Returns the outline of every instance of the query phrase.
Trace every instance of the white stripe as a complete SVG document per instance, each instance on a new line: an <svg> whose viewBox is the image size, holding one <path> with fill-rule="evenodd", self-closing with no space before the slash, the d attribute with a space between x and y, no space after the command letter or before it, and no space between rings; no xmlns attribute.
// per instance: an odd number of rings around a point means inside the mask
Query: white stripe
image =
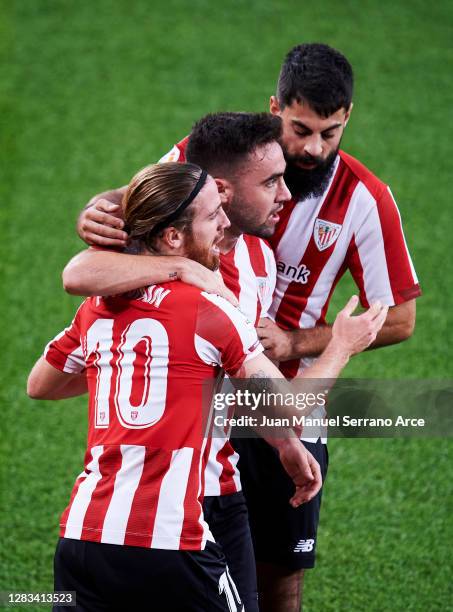
<svg viewBox="0 0 453 612"><path fill-rule="evenodd" d="M201 549L204 550L207 541L215 541L208 525L204 519L203 509L200 503L200 508L199 521L203 529L203 532L201 545ZM206 446L209 438L205 437L201 449L198 474L199 478L198 499L200 499L202 492L202 476L203 458ZM213 407L211 404L211 409L205 431L210 432L213 415ZM205 480L205 486L204 495L209 495L206 493L207 481L207 472L209 464L209 455L205 468L204 476ZM223 373L218 376L219 385L221 380L223 380Z"/></svg>
<svg viewBox="0 0 453 612"><path fill-rule="evenodd" d="M226 435L224 427L213 424L211 446L205 471L205 496L219 496L221 491L220 482L220 477L223 470L223 466L221 462L217 460L217 454L227 443L230 436L231 426ZM233 480L237 491L241 490L240 476L236 466L239 456L236 452L228 458L234 470ZM224 418L228 418L230 408L224 404L222 410L215 409L212 405L211 418L214 419L216 415ZM221 389L223 395L231 393L234 389L228 377L225 375Z"/></svg>
<svg viewBox="0 0 453 612"><path fill-rule="evenodd" d="M179 159L181 152L179 148L175 145L174 145L172 149L159 159L158 163L162 163L173 162L177 161Z"/></svg>
<svg viewBox="0 0 453 612"><path fill-rule="evenodd" d="M125 445L121 445L122 461L121 467L116 475L113 494L105 516L101 540L103 542L114 544L124 544L126 529L134 496L140 481L142 475L146 448L143 446Z"/></svg>
<svg viewBox="0 0 453 612"><path fill-rule="evenodd" d="M233 480L235 484L236 488L236 491L241 491L242 487L240 477L240 473L238 467L237 469L237 464L239 459L239 455L235 450L234 454L229 457L229 460L234 469Z"/></svg>
<svg viewBox="0 0 453 612"><path fill-rule="evenodd" d="M250 254L246 243L242 235L236 245L234 255L234 262L239 274L239 285L240 289L239 298L239 308L244 315L253 322L255 322L257 313L257 299L258 301L256 276L251 263Z"/></svg>
<svg viewBox="0 0 453 612"><path fill-rule="evenodd" d="M216 428L214 424L213 434L209 456L205 472L205 496L216 496L220 495L220 478L223 467L220 462L217 461L217 454L225 444L225 438L215 437L223 434L223 432L215 431Z"/></svg>
<svg viewBox="0 0 453 612"><path fill-rule="evenodd" d="M77 348L68 355L65 363L63 371L67 373L81 373L86 366L86 362L83 353L82 347L80 344Z"/></svg>
<svg viewBox="0 0 453 612"><path fill-rule="evenodd" d="M184 503L194 449L190 448L183 448L173 451L170 466L163 478L160 489L153 533L151 544L151 548L159 548L175 550L180 549L180 538L184 520Z"/></svg>
<svg viewBox="0 0 453 612"><path fill-rule="evenodd" d="M202 361L208 365L217 365L221 366L221 355L219 349L207 340L195 333L194 338L194 343L195 349L198 355Z"/></svg>
<svg viewBox="0 0 453 612"><path fill-rule="evenodd" d="M364 290L369 303L380 299L385 304L392 306L395 304L388 271L384 242L380 220L376 202L363 183L359 183L355 191L361 189L362 193L360 197L373 201L373 206L370 211L365 222L355 233L355 240L363 271Z"/></svg>
<svg viewBox="0 0 453 612"><path fill-rule="evenodd" d="M76 495L73 500L67 519L64 537L75 539L80 539L82 532L84 519L91 500L92 495L96 487L98 482L102 477L99 471L99 459L104 450L104 446L96 446L91 448L92 460L85 469L90 472L85 479L80 485Z"/></svg>
<svg viewBox="0 0 453 612"><path fill-rule="evenodd" d="M405 236L403 229L401 215L395 199L391 191L389 186L387 186L388 191L394 203L397 212L399 217L400 224L401 234L403 238L406 250L406 254L408 259L411 271L413 278L413 282L418 285L418 280L414 266L410 255Z"/></svg>

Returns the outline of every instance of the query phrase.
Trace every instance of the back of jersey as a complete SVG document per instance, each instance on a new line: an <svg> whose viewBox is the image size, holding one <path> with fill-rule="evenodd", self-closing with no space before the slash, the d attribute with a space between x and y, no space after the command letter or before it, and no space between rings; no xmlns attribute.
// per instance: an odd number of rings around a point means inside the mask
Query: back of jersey
<svg viewBox="0 0 453 612"><path fill-rule="evenodd" d="M213 381L222 366L234 374L247 356L257 350L256 337L234 309L218 298L203 295L195 288L177 282L146 288L139 299L113 298L89 298L80 308L71 326L49 345L46 356L51 365L68 372L80 372L86 366L89 391L88 443L84 471L76 481L70 504L62 516L61 536L110 543L172 549L200 549L211 536L203 519L201 505L207 441L203 430L202 407L207 381Z"/></svg>

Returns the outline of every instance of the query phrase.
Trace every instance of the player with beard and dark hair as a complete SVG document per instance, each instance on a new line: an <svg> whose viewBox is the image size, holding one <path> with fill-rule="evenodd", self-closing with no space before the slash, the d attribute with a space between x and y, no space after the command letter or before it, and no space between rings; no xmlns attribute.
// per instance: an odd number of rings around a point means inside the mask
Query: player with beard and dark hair
<svg viewBox="0 0 453 612"><path fill-rule="evenodd" d="M284 152L288 164L285 179L292 194L301 200L322 195L331 179L341 140L342 132L348 121L352 109L353 75L352 68L346 58L340 53L326 45L301 45L289 51L280 73L277 88L277 96L271 98L271 113L282 114L286 108L299 110L303 107L313 115L328 121L322 128L320 136L324 143L324 149L314 139L301 149L299 139L312 135L312 128L304 122L305 117L291 116L290 121L285 121ZM288 118L288 110L283 118Z"/></svg>
<svg viewBox="0 0 453 612"><path fill-rule="evenodd" d="M358 161L338 148L352 109L353 76L349 62L341 53L323 44L302 44L289 51L282 67L276 95L270 98L270 111L282 119L283 133L280 141L287 163L285 176L294 198L281 211L275 234L269 239L277 261L277 284L269 317L259 321L258 333L269 355L278 362L285 376L292 377L321 353L331 337L331 326L325 322L330 299L338 280L349 269L358 287L363 307L378 298L390 306L386 321L373 346L383 346L403 341L411 336L415 323L415 299L421 292L404 238L398 209L389 188ZM242 447L242 479L249 507L257 560L262 610L291 612L300 609L302 570L314 566L320 496L294 513L284 501L286 477L277 464L272 450L265 443L249 444L250 458ZM120 191L97 195L79 217L78 232L87 243L124 244L127 236L121 229L122 222L113 215L115 198L120 197ZM74 293L93 289L85 282L90 275L84 267L87 259L83 256L73 261L66 271L67 284ZM327 466L325 438L320 433L305 442L325 470ZM187 138L175 146L161 161L184 161ZM260 483L270 481L275 488L274 495L263 500ZM93 284L102 281L101 274L90 274Z"/></svg>

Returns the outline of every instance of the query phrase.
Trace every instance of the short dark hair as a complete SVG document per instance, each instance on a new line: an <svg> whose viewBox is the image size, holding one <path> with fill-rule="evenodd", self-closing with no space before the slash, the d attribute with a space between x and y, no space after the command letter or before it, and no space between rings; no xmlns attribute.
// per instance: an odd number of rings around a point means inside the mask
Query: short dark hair
<svg viewBox="0 0 453 612"><path fill-rule="evenodd" d="M260 146L264 146L280 139L282 134L282 124L280 118L267 113L222 112L207 115L198 121L193 127L186 151L186 159L190 162L196 164L214 176L226 175L231 176L246 159L248 155L252 153Z"/></svg>
<svg viewBox="0 0 453 612"><path fill-rule="evenodd" d="M290 50L285 59L280 72L277 89L277 96L281 110L295 101L299 103L305 102L319 115L325 118L343 107L347 111L351 104L353 89L353 73L351 65L341 53L325 44L315 43L299 45Z"/></svg>

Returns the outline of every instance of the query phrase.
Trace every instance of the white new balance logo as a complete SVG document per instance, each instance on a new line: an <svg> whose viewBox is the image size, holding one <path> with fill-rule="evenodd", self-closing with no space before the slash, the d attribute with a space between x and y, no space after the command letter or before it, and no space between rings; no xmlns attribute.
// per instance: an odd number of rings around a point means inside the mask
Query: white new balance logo
<svg viewBox="0 0 453 612"><path fill-rule="evenodd" d="M314 539L301 539L295 547L293 552L310 552L313 550L314 544Z"/></svg>

